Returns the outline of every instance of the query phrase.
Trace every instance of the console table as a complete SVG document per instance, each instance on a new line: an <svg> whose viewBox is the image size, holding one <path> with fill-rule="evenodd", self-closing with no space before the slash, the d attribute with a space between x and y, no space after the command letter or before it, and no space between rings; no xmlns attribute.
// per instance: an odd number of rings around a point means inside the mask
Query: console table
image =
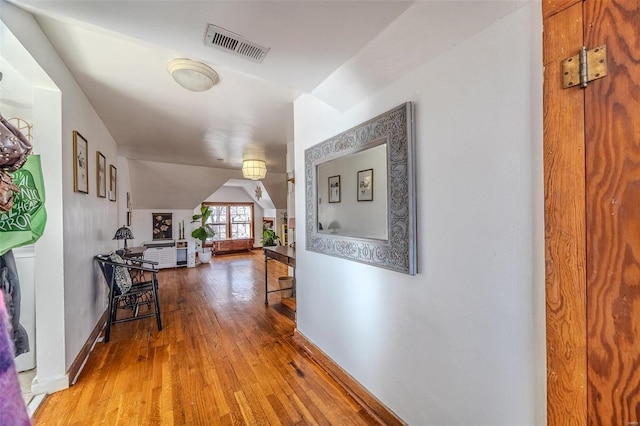
<svg viewBox="0 0 640 426"><path fill-rule="evenodd" d="M167 268L176 268L176 249L175 240L154 240L156 241L146 242L143 244L146 249L144 252L144 260L150 260L158 263L157 267L160 269Z"/></svg>
<svg viewBox="0 0 640 426"><path fill-rule="evenodd" d="M295 281L295 268L296 264L295 255L295 249L287 246L274 246L270 247L263 247L265 258L265 305L268 305L268 294L285 290L293 290L295 295L295 286L290 288L271 290L268 289L268 263L269 259L272 259L293 267L293 275Z"/></svg>

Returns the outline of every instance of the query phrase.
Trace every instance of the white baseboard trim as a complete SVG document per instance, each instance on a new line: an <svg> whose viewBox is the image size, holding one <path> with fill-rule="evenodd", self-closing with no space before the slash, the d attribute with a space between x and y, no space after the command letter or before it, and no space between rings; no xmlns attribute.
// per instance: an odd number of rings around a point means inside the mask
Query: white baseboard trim
<svg viewBox="0 0 640 426"><path fill-rule="evenodd" d="M61 376L51 378L41 381L39 379L37 374L32 383L32 394L37 395L42 394L53 393L60 390L67 389L69 386L69 376L70 375L66 374Z"/></svg>
<svg viewBox="0 0 640 426"><path fill-rule="evenodd" d="M27 407L28 413L31 419L43 401L46 396L46 394L40 394L34 396L29 403Z"/></svg>

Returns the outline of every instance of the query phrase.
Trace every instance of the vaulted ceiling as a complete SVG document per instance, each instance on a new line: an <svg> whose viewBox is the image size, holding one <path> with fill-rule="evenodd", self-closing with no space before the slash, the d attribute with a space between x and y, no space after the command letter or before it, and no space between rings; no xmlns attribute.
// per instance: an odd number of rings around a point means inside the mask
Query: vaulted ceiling
<svg viewBox="0 0 640 426"><path fill-rule="evenodd" d="M510 0L412 1L80 1L12 0L14 4L33 13L118 145L119 154L133 160L228 170L219 176L239 178L242 159L265 158L270 174L285 173L286 144L293 141L293 102L301 93L311 93L343 112L399 78L527 2ZM186 57L208 64L220 75L220 82L207 92L189 92L175 83L166 69L167 62L178 57ZM204 44L207 24L214 24L270 49L263 61L258 63ZM187 187L178 205L164 207L191 208L203 199L201 193L189 195ZM153 176L137 172L132 187L140 186ZM147 189L149 200L143 208L152 203L154 194ZM280 198L272 194L278 208Z"/></svg>

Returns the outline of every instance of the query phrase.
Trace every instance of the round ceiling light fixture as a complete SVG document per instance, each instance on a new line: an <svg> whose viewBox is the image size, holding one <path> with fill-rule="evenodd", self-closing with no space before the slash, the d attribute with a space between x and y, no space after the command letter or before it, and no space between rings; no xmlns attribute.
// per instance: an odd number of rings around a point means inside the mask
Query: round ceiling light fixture
<svg viewBox="0 0 640 426"><path fill-rule="evenodd" d="M185 58L177 58L170 61L167 65L167 69L177 83L184 88L191 91L200 92L208 90L212 87L219 81L219 77L215 70L208 66L202 63Z"/></svg>
<svg viewBox="0 0 640 426"><path fill-rule="evenodd" d="M264 179L267 171L266 166L266 162L262 160L244 160L242 168L243 177L247 179L256 180Z"/></svg>

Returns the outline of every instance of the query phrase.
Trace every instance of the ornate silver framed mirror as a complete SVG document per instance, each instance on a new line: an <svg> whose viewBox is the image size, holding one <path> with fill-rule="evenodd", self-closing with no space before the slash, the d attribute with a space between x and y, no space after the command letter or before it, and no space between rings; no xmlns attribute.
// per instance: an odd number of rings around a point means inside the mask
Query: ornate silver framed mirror
<svg viewBox="0 0 640 426"><path fill-rule="evenodd" d="M412 104L408 102L370 120L305 150L306 249L312 251L413 275L417 274L416 255L416 211L415 182L413 158L413 117Z"/></svg>

